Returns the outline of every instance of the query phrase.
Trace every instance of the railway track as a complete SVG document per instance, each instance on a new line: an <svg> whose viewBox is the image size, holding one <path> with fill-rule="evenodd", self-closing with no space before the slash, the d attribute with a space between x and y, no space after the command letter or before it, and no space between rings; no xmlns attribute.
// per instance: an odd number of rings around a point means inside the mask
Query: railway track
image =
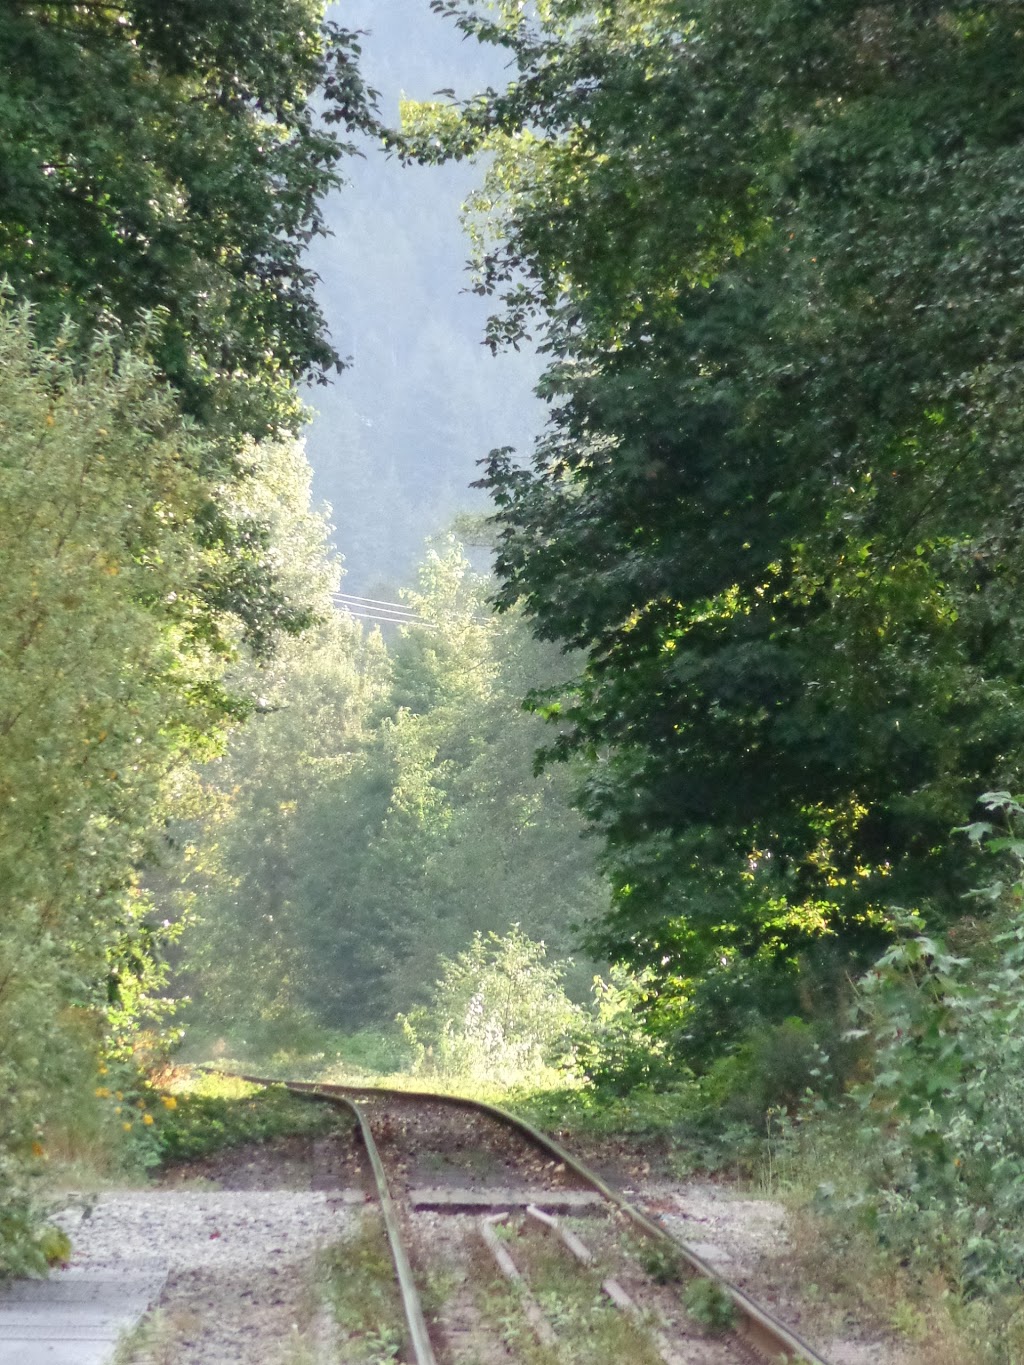
<svg viewBox="0 0 1024 1365"><path fill-rule="evenodd" d="M514 1359L544 1365L580 1357L562 1349L593 1332L602 1336L601 1350L624 1365L756 1365L760 1362L828 1365L812 1347L553 1140L508 1112L480 1102L434 1094L309 1083L246 1075L241 1078L256 1084L279 1084L313 1101L338 1105L354 1114L367 1162L367 1190L379 1203L405 1310L408 1365L456 1365ZM446 1279L441 1305L425 1313L421 1288Z"/></svg>

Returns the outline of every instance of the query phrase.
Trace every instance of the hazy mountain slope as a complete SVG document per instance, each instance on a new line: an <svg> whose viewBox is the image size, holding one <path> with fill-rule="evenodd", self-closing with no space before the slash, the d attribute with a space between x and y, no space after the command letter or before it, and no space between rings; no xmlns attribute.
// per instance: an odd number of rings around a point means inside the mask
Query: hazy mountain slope
<svg viewBox="0 0 1024 1365"><path fill-rule="evenodd" d="M348 591L363 592L384 580L407 579L426 535L442 527L457 510L483 503L467 486L476 476L475 464L493 445L528 444L542 413L531 392L537 365L530 355L492 357L481 341L487 302L467 293L466 246L459 223L459 206L480 174L470 166L404 169L370 147L366 159L350 165L350 185L328 204L328 217L335 236L315 243L311 255L322 280L321 295L336 343L354 365L331 385L309 394L317 413L308 438L317 494L332 504L337 546L346 557ZM332 7L332 15L345 25L365 29L364 70L368 81L381 91L384 115L396 119L400 97L429 98L439 88L468 89L503 80L501 67L480 47L462 42L452 27L430 13L426 0L357 1Z"/></svg>

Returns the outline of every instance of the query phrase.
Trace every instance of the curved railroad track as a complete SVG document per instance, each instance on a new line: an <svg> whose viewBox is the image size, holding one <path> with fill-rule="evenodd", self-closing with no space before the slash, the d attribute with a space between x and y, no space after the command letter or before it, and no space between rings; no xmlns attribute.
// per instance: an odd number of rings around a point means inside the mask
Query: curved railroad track
<svg viewBox="0 0 1024 1365"><path fill-rule="evenodd" d="M564 1298L615 1306L622 1314L622 1365L752 1365L756 1362L828 1365L806 1342L547 1135L507 1111L479 1101L429 1093L331 1085L246 1075L240 1078L260 1085L279 1084L300 1096L345 1107L354 1115L368 1163L368 1191L379 1203L402 1296L407 1328L406 1360L417 1365L455 1365L464 1360L509 1358L486 1339L488 1330L465 1276L428 1323L421 1299L421 1285L444 1274L444 1264L473 1264L475 1286L488 1277L505 1287L505 1322L514 1313L524 1336L531 1337L528 1361L558 1361L560 1341L583 1329L562 1306ZM492 1286L491 1303L502 1297Z"/></svg>

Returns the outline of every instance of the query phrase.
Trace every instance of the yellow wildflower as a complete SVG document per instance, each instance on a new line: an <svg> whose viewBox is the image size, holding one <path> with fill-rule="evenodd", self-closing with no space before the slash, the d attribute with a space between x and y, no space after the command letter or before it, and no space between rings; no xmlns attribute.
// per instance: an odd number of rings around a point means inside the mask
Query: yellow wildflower
<svg viewBox="0 0 1024 1365"><path fill-rule="evenodd" d="M132 1123L130 1122L122 1122L122 1128L126 1131L130 1131L132 1127Z"/></svg>
<svg viewBox="0 0 1024 1365"><path fill-rule="evenodd" d="M169 1110L174 1110L177 1106L177 1102L175 1097L171 1096L165 1096L161 1097L162 1104Z"/></svg>
<svg viewBox="0 0 1024 1365"><path fill-rule="evenodd" d="M148 1126L153 1124L154 1120L151 1114L147 1113L143 1115L142 1120L143 1124Z"/></svg>
<svg viewBox="0 0 1024 1365"><path fill-rule="evenodd" d="M111 1094L110 1090L106 1087L101 1086L96 1088L94 1092L95 1096L102 1099L109 1098Z"/></svg>

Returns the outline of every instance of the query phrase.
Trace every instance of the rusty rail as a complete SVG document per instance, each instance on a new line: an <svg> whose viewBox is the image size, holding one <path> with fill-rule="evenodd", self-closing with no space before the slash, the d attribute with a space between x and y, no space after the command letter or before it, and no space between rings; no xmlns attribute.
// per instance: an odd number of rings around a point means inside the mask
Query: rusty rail
<svg viewBox="0 0 1024 1365"><path fill-rule="evenodd" d="M370 1128L359 1105L346 1095L320 1095L316 1087L297 1082L273 1082L265 1078L243 1076L244 1080L259 1084L282 1084L294 1092L347 1107L355 1117L362 1142L369 1158L377 1188L379 1204L400 1289L409 1342L416 1365L437 1365L431 1342L419 1294L402 1235L400 1222L382 1161Z"/></svg>
<svg viewBox="0 0 1024 1365"><path fill-rule="evenodd" d="M788 1365L830 1365L822 1356L741 1289L724 1278L685 1243L643 1213L553 1138L519 1117L493 1104L464 1097L428 1092L283 1080L245 1074L237 1078L259 1085L279 1084L297 1094L333 1101L341 1101L356 1113L376 1173L379 1168L386 1189L386 1180L371 1134L355 1097L360 1095L399 1101L438 1102L487 1114L505 1126L513 1128L541 1151L565 1164L582 1180L620 1210L643 1234L672 1247L692 1275L704 1277L716 1284L731 1301L736 1312L736 1333L769 1362ZM417 1359L419 1365L432 1365L433 1354ZM417 1294L415 1300L425 1336L426 1330ZM397 1219L389 1192L388 1198L397 1231ZM403 1248L401 1254L407 1268L409 1263ZM410 1269L407 1277L415 1294ZM415 1340L410 1321L410 1336Z"/></svg>

